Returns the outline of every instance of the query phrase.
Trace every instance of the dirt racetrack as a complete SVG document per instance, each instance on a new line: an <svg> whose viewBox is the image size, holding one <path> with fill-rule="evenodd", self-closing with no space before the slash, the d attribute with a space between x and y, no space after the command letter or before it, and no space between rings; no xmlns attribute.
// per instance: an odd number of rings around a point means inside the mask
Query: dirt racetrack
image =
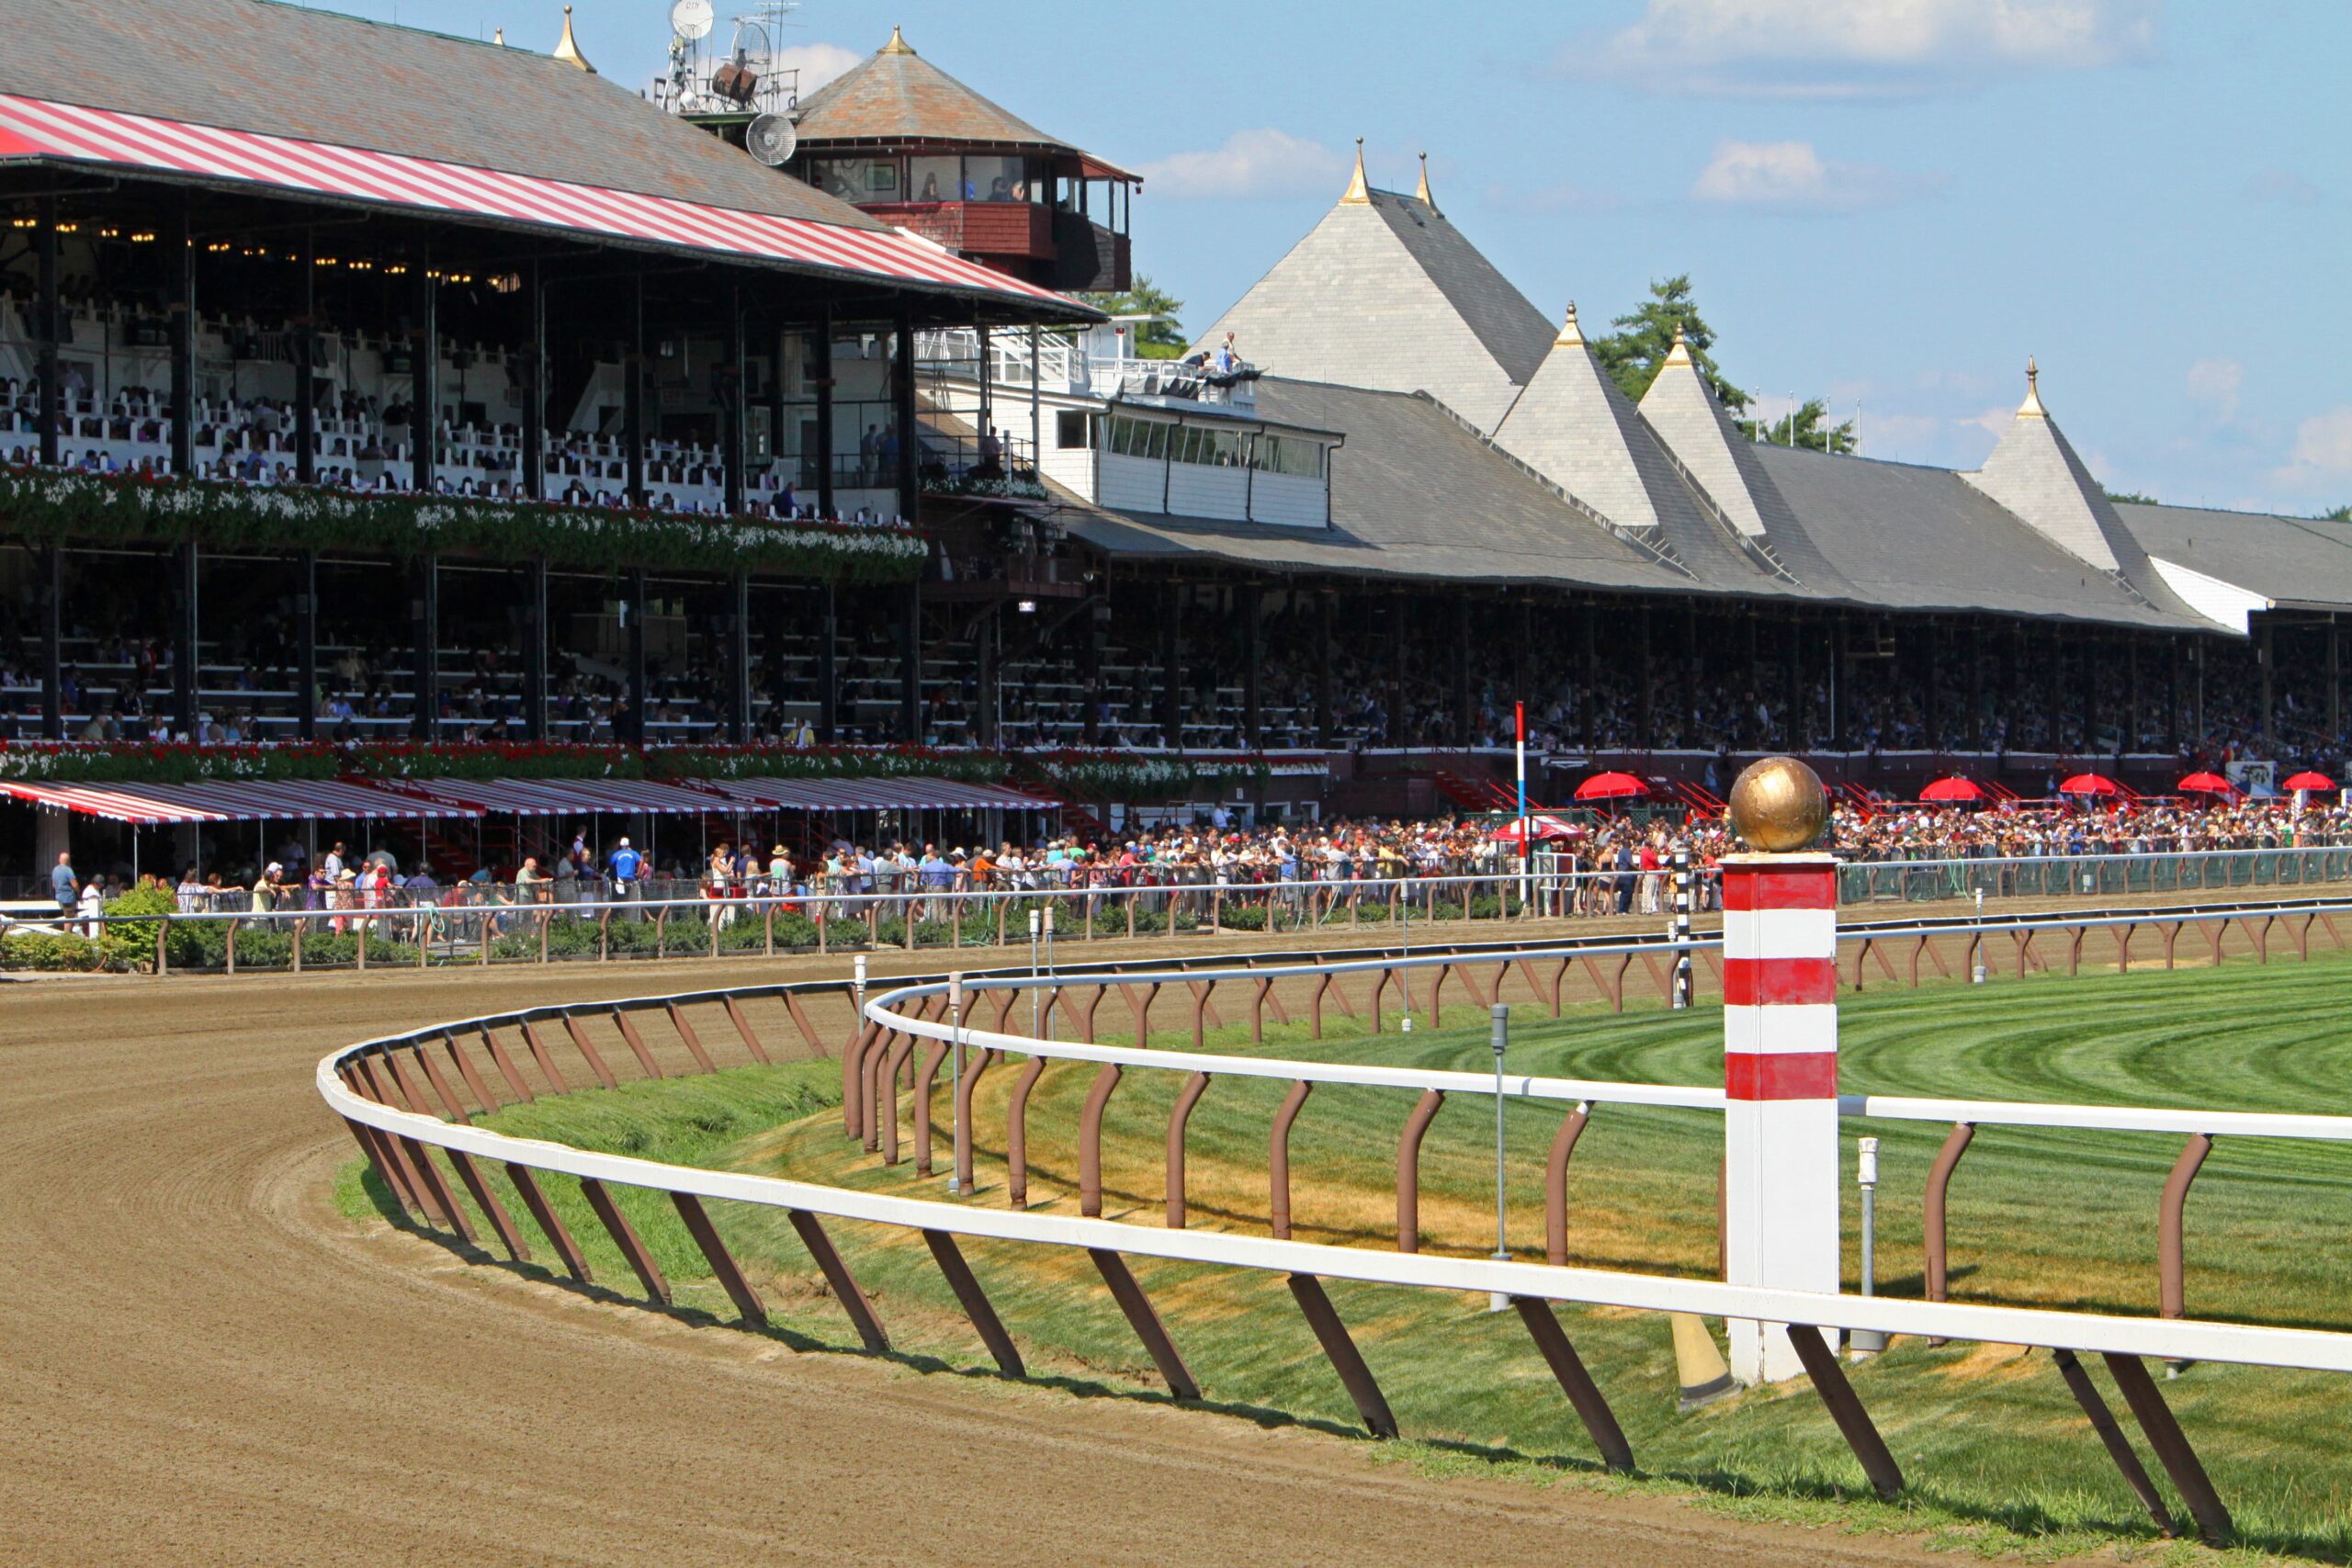
<svg viewBox="0 0 2352 1568"><path fill-rule="evenodd" d="M352 1143L315 1100L311 1069L331 1047L378 1032L526 1002L839 972L805 964L307 976L247 982L64 979L0 984L0 1560L17 1563L851 1562L872 1564L1064 1562L1608 1563L1912 1562L1928 1555L1905 1540L1736 1524L1665 1499L1427 1478L1371 1461L1364 1443L1134 1401L1080 1397L842 1354L795 1354L768 1341L475 1268L431 1241L335 1213L329 1182Z"/></svg>

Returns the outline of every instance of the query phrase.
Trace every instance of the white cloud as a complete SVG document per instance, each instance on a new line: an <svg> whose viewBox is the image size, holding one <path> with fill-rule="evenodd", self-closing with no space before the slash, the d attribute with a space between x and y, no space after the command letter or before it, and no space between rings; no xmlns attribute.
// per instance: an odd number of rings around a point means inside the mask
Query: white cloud
<svg viewBox="0 0 2352 1568"><path fill-rule="evenodd" d="M2235 416L2245 369L2241 363L2227 359L2206 358L2195 362L2188 370L2185 379L2187 392L2191 400L2212 412L2221 423L2227 423Z"/></svg>
<svg viewBox="0 0 2352 1568"><path fill-rule="evenodd" d="M2300 423L2288 465L2273 471L2273 479L2282 485L2302 491L2352 483L2352 404L2343 404L2306 419Z"/></svg>
<svg viewBox="0 0 2352 1568"><path fill-rule="evenodd" d="M798 70L797 91L805 97L845 73L863 60L865 56L837 45L818 42L788 47L779 51L775 57L777 69L795 69Z"/></svg>
<svg viewBox="0 0 2352 1568"><path fill-rule="evenodd" d="M1905 200L1941 186L1946 176L1910 175L1872 164L1824 161L1809 141L1753 142L1723 141L1690 188L1693 198L1726 205L1813 212L1851 211Z"/></svg>
<svg viewBox="0 0 2352 1568"><path fill-rule="evenodd" d="M1142 165L1140 171L1149 187L1163 197L1238 198L1320 194L1336 197L1344 187L1351 164L1348 156L1326 145L1270 127L1235 131L1219 149L1177 152Z"/></svg>
<svg viewBox="0 0 2352 1568"><path fill-rule="evenodd" d="M2144 61L2154 56L2159 0L1650 0L1640 18L1620 30L1570 40L1554 62L1560 74L1623 80L1652 91L1793 97L1887 96L1941 91L2040 71L2082 69Z"/></svg>

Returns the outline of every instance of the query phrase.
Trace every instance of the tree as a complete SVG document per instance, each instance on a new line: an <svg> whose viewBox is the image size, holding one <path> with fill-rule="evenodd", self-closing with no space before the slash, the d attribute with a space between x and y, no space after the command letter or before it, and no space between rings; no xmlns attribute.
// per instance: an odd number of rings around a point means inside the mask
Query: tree
<svg viewBox="0 0 2352 1568"><path fill-rule="evenodd" d="M1834 425L1825 426L1827 411L1825 399L1807 400L1797 409L1792 424L1787 415L1778 420L1740 420L1736 423L1750 440L1803 447L1849 456L1855 450L1855 425L1851 420Z"/></svg>
<svg viewBox="0 0 2352 1568"><path fill-rule="evenodd" d="M1143 315L1165 318L1143 323L1136 333L1135 352L1139 358L1180 358L1189 344L1179 321L1184 303L1153 283L1147 276L1136 275L1130 289L1124 292L1091 292L1080 296L1084 302L1111 315Z"/></svg>
<svg viewBox="0 0 2352 1568"><path fill-rule="evenodd" d="M2352 502L2344 505L2340 505L2322 514L2322 520L2342 523L2352 523Z"/></svg>
<svg viewBox="0 0 2352 1568"><path fill-rule="evenodd" d="M2109 488L2103 487L2105 496L2112 503L2152 505L2163 504L2151 495L2136 491L2120 491Z"/></svg>
<svg viewBox="0 0 2352 1568"><path fill-rule="evenodd" d="M1751 402L1749 395L1725 381L1708 352L1715 339L1696 308L1688 274L1652 282L1649 298L1630 313L1612 319L1617 331L1592 343L1598 361L1629 399L1637 402L1648 390L1673 344L1677 329L1680 329L1696 367L1721 403L1736 415Z"/></svg>

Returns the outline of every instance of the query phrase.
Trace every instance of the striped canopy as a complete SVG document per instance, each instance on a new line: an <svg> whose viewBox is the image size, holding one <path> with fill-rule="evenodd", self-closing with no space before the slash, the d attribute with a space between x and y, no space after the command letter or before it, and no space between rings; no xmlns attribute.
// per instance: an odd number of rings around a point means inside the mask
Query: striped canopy
<svg viewBox="0 0 2352 1568"><path fill-rule="evenodd" d="M373 818L479 818L482 811L461 804L413 797L373 787L337 781L215 781L187 784L62 784L0 782L0 794L40 807L144 826L174 823L295 819L364 819Z"/></svg>

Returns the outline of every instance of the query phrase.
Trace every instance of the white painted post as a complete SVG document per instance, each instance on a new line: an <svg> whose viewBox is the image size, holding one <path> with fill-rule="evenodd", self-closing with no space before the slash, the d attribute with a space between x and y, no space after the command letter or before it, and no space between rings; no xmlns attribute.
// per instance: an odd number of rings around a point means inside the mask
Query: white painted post
<svg viewBox="0 0 2352 1568"><path fill-rule="evenodd" d="M1722 863L1724 921L1725 1168L1725 1279L1732 1283L1835 1293L1839 1286L1836 860L1826 853L1730 855ZM1749 1385L1789 1378L1803 1371L1783 1325L1736 1320L1728 1323L1733 1376Z"/></svg>

